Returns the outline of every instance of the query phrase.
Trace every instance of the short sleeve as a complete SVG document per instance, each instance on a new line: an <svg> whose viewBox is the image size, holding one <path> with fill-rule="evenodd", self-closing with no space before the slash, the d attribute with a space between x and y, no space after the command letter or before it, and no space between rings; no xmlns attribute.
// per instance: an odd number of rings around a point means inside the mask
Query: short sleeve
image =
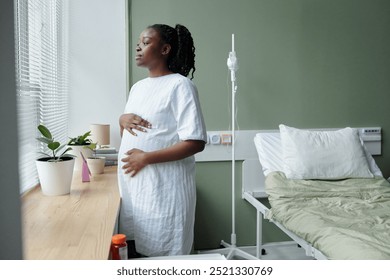
<svg viewBox="0 0 390 280"><path fill-rule="evenodd" d="M207 142L207 134L203 116L198 96L198 92L196 87L194 83L186 77L182 77L177 84L172 94L171 106L176 119L177 125L177 132L179 136L180 140L201 140Z"/></svg>

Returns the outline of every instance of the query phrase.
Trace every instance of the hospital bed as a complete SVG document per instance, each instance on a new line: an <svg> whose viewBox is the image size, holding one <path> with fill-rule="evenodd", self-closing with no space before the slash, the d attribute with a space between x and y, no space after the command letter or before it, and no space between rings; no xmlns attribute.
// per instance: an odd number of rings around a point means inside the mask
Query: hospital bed
<svg viewBox="0 0 390 280"><path fill-rule="evenodd" d="M318 259L390 259L390 183L384 179L373 158L361 140L362 133L358 129L326 130L299 130L281 125L281 130L258 132L254 140L259 159L248 159L243 162L242 185L242 195L257 211L256 257L261 259L266 247L284 245L276 243L264 244L262 239L263 219L273 223L285 233L297 244L305 250L306 255ZM263 202L266 197L270 201L270 208ZM301 166L302 161L310 166ZM341 160L337 164L332 160ZM355 140L357 133L359 140Z"/></svg>

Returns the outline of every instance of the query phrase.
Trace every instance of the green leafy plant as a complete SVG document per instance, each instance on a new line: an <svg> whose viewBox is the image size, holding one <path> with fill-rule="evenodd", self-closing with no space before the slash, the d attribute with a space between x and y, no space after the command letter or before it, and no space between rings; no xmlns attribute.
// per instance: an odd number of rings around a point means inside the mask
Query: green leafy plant
<svg viewBox="0 0 390 280"><path fill-rule="evenodd" d="M44 126L45 125L39 124L38 129L42 135L42 137L35 138L39 141L46 144L48 149L50 150L52 154L51 155L43 152L40 153L50 158L48 161L55 162L62 161L64 157L74 157L73 155L69 154L66 153L71 150L73 149L70 147L66 148L68 149L63 150L66 144L62 144L62 146L60 142L54 140L54 139L49 129ZM62 149L63 151L61 152Z"/></svg>
<svg viewBox="0 0 390 280"><path fill-rule="evenodd" d="M93 151L93 152L95 156L97 143L93 143L91 139L89 138L91 135L91 131L89 131L84 134L70 139L68 143L68 145L73 146L71 145L78 146L85 146L85 148L87 148Z"/></svg>
<svg viewBox="0 0 390 280"><path fill-rule="evenodd" d="M84 134L70 139L68 143L68 145L89 145L94 144L90 138L88 137L91 135L91 131L89 131Z"/></svg>

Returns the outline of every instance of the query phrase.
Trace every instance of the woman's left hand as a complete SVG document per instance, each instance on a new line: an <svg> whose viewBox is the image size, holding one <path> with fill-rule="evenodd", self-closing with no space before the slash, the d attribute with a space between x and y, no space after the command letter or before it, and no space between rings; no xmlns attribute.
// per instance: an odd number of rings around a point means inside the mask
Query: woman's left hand
<svg viewBox="0 0 390 280"><path fill-rule="evenodd" d="M131 174L131 177L133 177L140 171L148 164L146 156L147 153L141 150L137 149L132 149L127 152L126 153L127 157L123 158L121 161L125 163L122 168L125 172L125 174Z"/></svg>

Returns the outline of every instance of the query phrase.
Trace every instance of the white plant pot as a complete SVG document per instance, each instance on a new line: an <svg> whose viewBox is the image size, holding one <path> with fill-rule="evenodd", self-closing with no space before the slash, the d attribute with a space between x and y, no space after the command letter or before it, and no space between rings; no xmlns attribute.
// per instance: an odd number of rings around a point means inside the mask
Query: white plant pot
<svg viewBox="0 0 390 280"><path fill-rule="evenodd" d="M46 160L49 158L44 158L36 160L36 164L40 183L43 194L48 196L52 196L65 195L70 193L71 186L74 166L75 160L69 157L64 160L57 162L50 162Z"/></svg>
<svg viewBox="0 0 390 280"><path fill-rule="evenodd" d="M104 173L105 161L105 157L89 157L91 158L87 158L87 163L90 170L92 174L102 174Z"/></svg>
<svg viewBox="0 0 390 280"><path fill-rule="evenodd" d="M93 151L86 146L78 145L67 145L73 149L67 152L75 156L75 160L74 169L76 171L81 171L82 169L82 165L83 161L80 152L82 152L86 160L88 157L92 157L93 153Z"/></svg>

